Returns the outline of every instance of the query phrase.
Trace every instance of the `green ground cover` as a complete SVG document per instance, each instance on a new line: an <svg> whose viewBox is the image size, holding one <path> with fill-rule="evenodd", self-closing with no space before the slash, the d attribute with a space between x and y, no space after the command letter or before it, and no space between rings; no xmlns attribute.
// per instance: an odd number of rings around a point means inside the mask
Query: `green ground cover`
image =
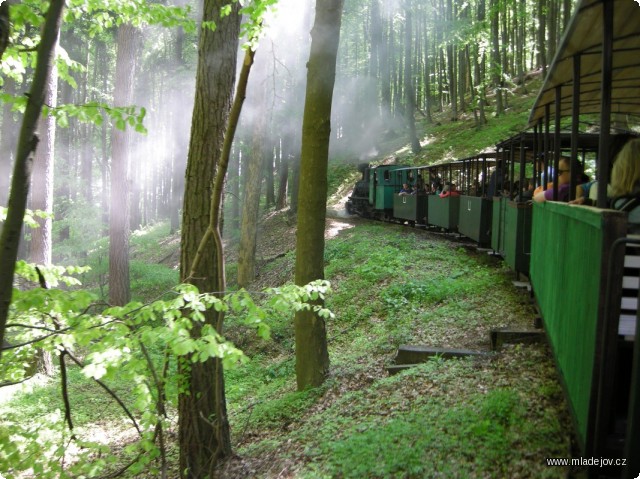
<svg viewBox="0 0 640 479"><path fill-rule="evenodd" d="M439 235L422 233L398 226L362 223L326 243L326 273L335 290L326 303L337 316L328 326L332 372L325 387L302 393L295 392L293 345L290 323L272 325L278 339L263 349L244 370L237 370L228 375L229 401L238 454L253 467L259 477L273 477L283 470L290 477L562 477L567 471L545 467L544 457L569 456L571 428L549 351L544 345L513 346L487 359L435 360L391 378L384 370L400 343L483 350L489 348L489 328L508 326L530 326L534 316L526 292L517 291L510 281L514 278L501 261Z"/></svg>
<svg viewBox="0 0 640 479"><path fill-rule="evenodd" d="M392 377L383 368L390 363L399 344L410 344L488 350L490 328L506 326L530 326L534 316L527 294L512 287L513 275L502 262L449 237L404 227L359 221L326 243L326 275L334 288L326 303L336 316L328 325L332 373L323 387L296 393L292 318L286 315L270 316L271 340L262 340L238 319L229 318L226 334L251 358L246 365L226 372L227 398L236 457L221 471L228 477L404 477L562 477L566 470L545 467L544 457L570 457L571 426L550 354L545 345L512 346L487 358L445 360L438 358ZM124 445L136 437L120 409L86 381L77 368L70 368L70 392L77 434L102 443L123 461L129 452ZM0 415L36 425L46 415L63 409L57 381L52 380L32 383L0 405ZM139 270L141 291L150 297L163 288L173 269L170 265ZM288 277L293 265L289 254L268 265ZM110 385L127 401L131 386L118 381ZM176 461L175 433L170 434L169 459ZM145 235L136 237L134 248L144 252ZM177 426L175 411L169 412L174 433ZM159 275L155 268L167 269Z"/></svg>

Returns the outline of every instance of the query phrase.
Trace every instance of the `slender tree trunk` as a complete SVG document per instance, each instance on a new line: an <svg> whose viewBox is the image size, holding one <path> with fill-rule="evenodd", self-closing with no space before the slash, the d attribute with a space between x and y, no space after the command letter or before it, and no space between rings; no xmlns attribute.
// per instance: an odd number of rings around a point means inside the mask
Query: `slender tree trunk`
<svg viewBox="0 0 640 479"><path fill-rule="evenodd" d="M238 287L246 287L255 279L255 258L257 239L257 225L259 217L259 209L261 186L261 174L263 159L262 147L264 140L264 131L257 128L253 135L251 153L246 170L246 179L242 205L240 242L238 256Z"/></svg>
<svg viewBox="0 0 640 479"><path fill-rule="evenodd" d="M548 26L547 30L548 34L548 57L551 61L555 54L557 44L558 24L558 0L548 0L548 14L547 18L548 22Z"/></svg>
<svg viewBox="0 0 640 479"><path fill-rule="evenodd" d="M538 0L538 35L537 39L538 41L538 66L543 68L543 79L547 74L547 65L546 42L546 30L547 8L546 0Z"/></svg>
<svg viewBox="0 0 640 479"><path fill-rule="evenodd" d="M110 186L109 161L108 140L109 136L108 121L103 121L99 132L100 144L98 160L100 164L101 178L102 186L100 200L102 214L101 221L103 229L102 234L108 236L109 215L109 192ZM102 65L101 72L101 87L103 91L107 91L108 87L108 74L106 70L107 60L107 53L106 44L101 41L96 41L96 62Z"/></svg>
<svg viewBox="0 0 640 479"><path fill-rule="evenodd" d="M439 103L437 111L442 112L443 110L445 101L444 96L445 87L444 82L444 73L446 69L443 50L441 46L443 41L443 31L444 18L439 14L437 24L435 28L435 35L436 39L433 43L435 64L435 69L437 73L438 103ZM440 12L444 12L444 4L442 0L440 0Z"/></svg>
<svg viewBox="0 0 640 479"><path fill-rule="evenodd" d="M419 153L421 149L420 141L417 136L415 122L415 94L413 82L411 49L412 41L412 10L413 6L411 0L405 0L405 51L404 59L405 63L404 67L405 97L406 99L405 116L409 130L409 134L412 151L415 154Z"/></svg>
<svg viewBox="0 0 640 479"><path fill-rule="evenodd" d="M266 149L263 144L263 151L262 155L263 161L263 170L265 182L265 204L267 209L275 205L275 195L274 172L274 153L273 148ZM266 131L263 142L267 142Z"/></svg>
<svg viewBox="0 0 640 479"><path fill-rule="evenodd" d="M81 163L81 175L82 181L81 190L82 196L88 206L93 202L93 160L95 157L95 153L92 139L93 125L89 123L85 123L80 126L81 135L80 140L82 144L80 161ZM88 89L89 83L88 69L80 79L82 87L80 92L81 98L81 102L85 104L89 99ZM83 57L85 64L89 65L91 47L89 43L82 45L86 49L83 53ZM96 64L93 71L93 77L91 85L97 85L98 65Z"/></svg>
<svg viewBox="0 0 640 479"><path fill-rule="evenodd" d="M390 53L390 31L394 28L389 21L381 20L383 27L383 37L381 45L379 62L381 82L381 103L382 111L391 112L391 76Z"/></svg>
<svg viewBox="0 0 640 479"><path fill-rule="evenodd" d="M10 18L9 5L11 2L11 0L7 0L0 4L0 60L2 60L2 57L8 45L9 38L10 32Z"/></svg>
<svg viewBox="0 0 640 479"><path fill-rule="evenodd" d="M324 238L327 191L327 174L330 134L331 109L337 51L339 42L343 0L317 0L315 22L311 33L312 41L308 64L307 83L303 121L298 218L296 249L295 282L299 285L304 285L311 281L324 278ZM295 314L296 374L298 390L318 386L324 382L329 366L325 320L310 311L301 311Z"/></svg>
<svg viewBox="0 0 640 479"><path fill-rule="evenodd" d="M126 135L129 146L127 153L127 161L129 165L128 173L129 197L129 231L138 229L143 223L143 217L141 209L142 191L142 187L140 180L144 175L141 162L138 157L132 162L129 152L134 146L134 142L132 136L128 134ZM160 190L154 190L153 200L156 205L160 194ZM158 210L154 207L152 215ZM158 184L154 181L152 184L155 186ZM155 173L153 180L157 180ZM154 167L154 173L157 171Z"/></svg>
<svg viewBox="0 0 640 479"><path fill-rule="evenodd" d="M498 0L491 0L491 27L492 47L491 66L493 83L496 99L496 116L499 116L503 114L504 110L502 98L502 72L500 58L499 25L499 19Z"/></svg>
<svg viewBox="0 0 640 479"><path fill-rule="evenodd" d="M520 85L525 85L525 58L524 47L525 43L526 7L526 2L519 2L516 4L517 12L514 16L515 18L516 43L515 41L516 56L517 82Z"/></svg>
<svg viewBox="0 0 640 479"><path fill-rule="evenodd" d="M287 205L287 189L289 169L289 140L285 137L282 141L283 144L282 149L282 158L279 166L278 179L278 191L276 199L276 210L283 210Z"/></svg>
<svg viewBox="0 0 640 479"><path fill-rule="evenodd" d="M227 223L230 223L232 231L238 231L240 227L240 186L240 149L237 144L236 145L232 154L228 177L227 184L231 192L231 209L230 220L228 219Z"/></svg>
<svg viewBox="0 0 640 479"><path fill-rule="evenodd" d="M203 21L216 22L217 30L202 29L200 33L195 98L186 173L181 236L181 256L180 275L181 281L193 284L202 292L218 292L225 287L220 282L220 275L224 276L224 271L218 271L221 260L210 247L202 253L193 273L200 244L210 226L212 199L212 186L221 157L224 137L232 101L237 59L237 50L240 22L237 3L233 3L231 14L220 19L220 9L228 4L227 0L204 0ZM178 399L179 427L180 473L182 478L197 479L212 477L217 461L231 454L230 430L227 416L222 366L219 360L189 363L185 360L179 363L180 374L184 377L183 390ZM216 311L205 313L205 322L217 328L218 318ZM201 325L194 324L192 335L200 335Z"/></svg>
<svg viewBox="0 0 640 479"><path fill-rule="evenodd" d="M457 52L458 58L458 79L457 83L458 87L458 97L459 101L460 111L464 113L466 111L467 107L465 99L465 95L467 90L467 51L464 47Z"/></svg>
<svg viewBox="0 0 640 479"><path fill-rule="evenodd" d="M39 210L51 215L53 211L53 195L56 124L53 116L49 115L39 120L38 135L40 139L33 163L31 205L33 210ZM30 260L34 263L47 266L52 263L52 219L50 215L45 218L36 217L39 227L32 230L31 234L32 238L30 250ZM46 88L45 103L50 106L55 107L57 103L57 84L58 78L57 69L54 65L50 73Z"/></svg>
<svg viewBox="0 0 640 479"><path fill-rule="evenodd" d="M176 232L180 227L180 213L184 192L184 183L186 164L186 141L182 141L187 135L186 127L184 128L177 104L178 91L174 91L172 96L171 111L170 115L172 127L172 140L171 144L172 152L172 178L170 216L170 222L171 232ZM185 34L182 27L178 27L176 34L176 42L174 50L174 63L176 68L183 66L184 62L183 52L184 48L184 38Z"/></svg>
<svg viewBox="0 0 640 479"><path fill-rule="evenodd" d="M130 301L129 256L130 212L130 156L131 132L128 128L123 131L114 128L112 132L111 197L110 195L109 246L109 300L112 305L123 305ZM131 24L123 24L118 28L116 71L114 98L114 106L129 106L132 102L137 52L140 39L140 31Z"/></svg>
<svg viewBox="0 0 640 479"><path fill-rule="evenodd" d="M0 206L7 206L12 165L15 152L18 125L14 119L14 115L11 109L11 103L4 103L2 110L2 119L1 142L3 154L0 157ZM12 95L15 94L15 82L11 77L5 78L4 89L5 93Z"/></svg>
<svg viewBox="0 0 640 479"><path fill-rule="evenodd" d="M297 215L298 209L299 187L300 175L300 158L293 158L292 167L292 173L289 178L290 182L289 189L291 197L290 196L291 214L293 215Z"/></svg>
<svg viewBox="0 0 640 479"><path fill-rule="evenodd" d="M484 126L487 122L485 113L486 97L486 88L485 86L486 82L483 69L481 66L484 60L484 53L480 54L480 48L477 44L474 48L476 53L474 61L474 68L476 80L476 84L478 85L478 126ZM478 23L483 24L485 20L485 0L479 0L477 14Z"/></svg>
<svg viewBox="0 0 640 479"><path fill-rule="evenodd" d="M31 194L31 206L33 210L38 210L47 214L46 218L35 217L38 227L31 230L30 261L39 265L50 266L52 262L52 246L53 224L52 218L53 210L54 167L55 149L56 125L55 119L52 114L40 119L38 128L39 144L34 156L33 164ZM48 106L53 107L57 106L58 72L55 65L51 68L46 88L45 102ZM38 371L50 377L54 375L53 357L51 353L40 349L37 354L37 367Z"/></svg>
<svg viewBox="0 0 640 479"><path fill-rule="evenodd" d="M9 200L9 207L6 220L0 236L0 345L4 340L6 323L13 290L13 280L29 187L33 158L38 142L36 131L40 115L45 99L46 87L54 61L54 54L65 4L64 0L51 0L42 31L42 35L38 50L37 62L19 137Z"/></svg>
<svg viewBox="0 0 640 479"><path fill-rule="evenodd" d="M424 80L425 84L424 103L424 108L426 117L429 124L433 123L432 112L431 114L432 104L432 86L431 81L432 63L430 60L429 32L425 31L424 36L424 45L423 49L424 55ZM426 25L426 15L424 12L422 20Z"/></svg>
<svg viewBox="0 0 640 479"><path fill-rule="evenodd" d="M255 117L255 121L252 127L251 152L247 162L245 180L245 185L242 204L240 244L238 254L238 287L246 287L255 279L255 258L257 239L257 225L259 217L259 211L261 187L261 172L267 170L265 157L270 155L264 155L264 146L266 139L266 93L264 87L261 85L254 88L255 96L254 106L259 112ZM263 75L266 71L264 59L259 59L259 70Z"/></svg>
<svg viewBox="0 0 640 479"><path fill-rule="evenodd" d="M185 173L187 156L186 151L186 146L183 141L183 136L187 134L184 128L179 127L180 116L177 112L171 115L173 123L176 128L173 132L179 131L181 134L175 136L172 143L172 177L170 219L171 231L176 232L180 227L180 213L183 201L185 182Z"/></svg>

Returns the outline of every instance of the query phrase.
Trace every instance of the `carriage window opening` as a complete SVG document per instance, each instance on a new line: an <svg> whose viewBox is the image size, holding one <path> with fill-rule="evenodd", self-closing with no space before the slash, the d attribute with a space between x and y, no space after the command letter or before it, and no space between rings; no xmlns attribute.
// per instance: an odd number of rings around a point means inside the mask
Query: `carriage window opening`
<svg viewBox="0 0 640 479"><path fill-rule="evenodd" d="M392 173L388 170L385 170L384 173L384 179L385 181L389 181L391 179L390 177L390 173Z"/></svg>

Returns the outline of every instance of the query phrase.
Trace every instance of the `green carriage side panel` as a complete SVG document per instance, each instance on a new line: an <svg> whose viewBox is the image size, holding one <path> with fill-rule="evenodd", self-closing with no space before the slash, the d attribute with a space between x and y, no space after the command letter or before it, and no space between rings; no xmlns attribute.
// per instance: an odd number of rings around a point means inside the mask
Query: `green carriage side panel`
<svg viewBox="0 0 640 479"><path fill-rule="evenodd" d="M437 195L428 195L428 221L430 225L438 226L451 231L456 231L458 227L460 200L460 196L441 198Z"/></svg>
<svg viewBox="0 0 640 479"><path fill-rule="evenodd" d="M529 271L531 240L532 208L532 204L528 203L519 203L508 200L504 213L504 245L504 257L507 264L515 271L528 275Z"/></svg>
<svg viewBox="0 0 640 479"><path fill-rule="evenodd" d="M460 201L458 227L458 231L465 236L477 242L482 248L490 245L492 222L493 203L490 199L479 197L462 195Z"/></svg>
<svg viewBox="0 0 640 479"><path fill-rule="evenodd" d="M376 210L392 210L394 193L396 193L400 190L403 181L402 176L394 173L395 170L403 167L395 164L394 166L381 166L374 169L374 181L370 183L370 201ZM406 178L406 174L403 176Z"/></svg>
<svg viewBox="0 0 640 479"><path fill-rule="evenodd" d="M505 210L507 199L500 197L494 197L489 200L492 201L491 240L491 248L497 253L504 254L504 220Z"/></svg>
<svg viewBox="0 0 640 479"><path fill-rule="evenodd" d="M427 212L428 197L425 195L402 195L394 194L393 214L394 218L412 221L420 224L424 224L426 220Z"/></svg>
<svg viewBox="0 0 640 479"><path fill-rule="evenodd" d="M603 317L608 307L604 303L604 293L607 282L607 263L612 241L625 234L626 220L621 212L585 207L573 206L556 202L546 202L534 206L532 226L532 243L530 273L531 282L542 315L545 328L573 414L583 451L592 451L593 447L599 370L593 366L602 362L600 341L604 323Z"/></svg>

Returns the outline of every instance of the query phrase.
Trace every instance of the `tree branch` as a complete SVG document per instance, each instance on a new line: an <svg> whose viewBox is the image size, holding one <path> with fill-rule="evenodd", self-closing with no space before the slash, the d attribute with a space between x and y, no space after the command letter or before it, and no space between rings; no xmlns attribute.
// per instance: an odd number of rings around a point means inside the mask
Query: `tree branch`
<svg viewBox="0 0 640 479"><path fill-rule="evenodd" d="M61 389L65 412L65 419L72 434L71 438L75 440L75 434L73 434L73 424L71 414L71 408L68 394L67 377L66 365L64 359L66 352L64 349L59 356L60 369L61 377Z"/></svg>
<svg viewBox="0 0 640 479"><path fill-rule="evenodd" d="M139 435L142 436L142 433L135 419L132 414L127 407L117 395L104 383L98 379L93 378L95 382L103 388L120 406L132 422ZM65 349L64 351L69 357L72 361L82 368L85 367L83 363L72 355L69 351Z"/></svg>

